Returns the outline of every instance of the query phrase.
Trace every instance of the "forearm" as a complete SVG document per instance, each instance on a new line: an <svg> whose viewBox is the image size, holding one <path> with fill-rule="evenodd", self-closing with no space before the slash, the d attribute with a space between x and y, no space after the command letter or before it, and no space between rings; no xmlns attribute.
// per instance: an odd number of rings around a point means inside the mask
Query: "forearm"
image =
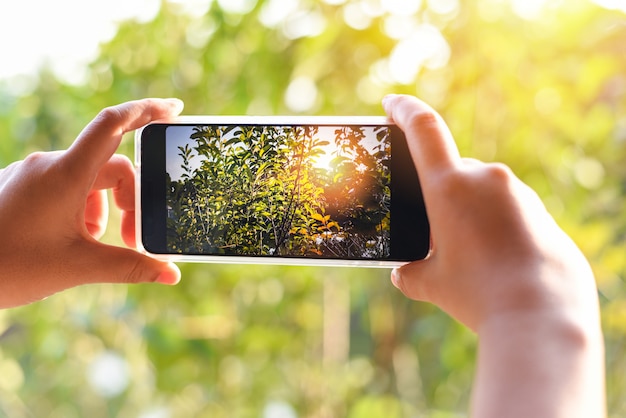
<svg viewBox="0 0 626 418"><path fill-rule="evenodd" d="M602 417L606 416L604 390L604 361L602 336L599 325L591 323L587 317L584 321L563 315L529 314L524 316L492 319L479 329L479 344L478 365L472 401L472 416L481 418L498 417L585 417Z"/></svg>

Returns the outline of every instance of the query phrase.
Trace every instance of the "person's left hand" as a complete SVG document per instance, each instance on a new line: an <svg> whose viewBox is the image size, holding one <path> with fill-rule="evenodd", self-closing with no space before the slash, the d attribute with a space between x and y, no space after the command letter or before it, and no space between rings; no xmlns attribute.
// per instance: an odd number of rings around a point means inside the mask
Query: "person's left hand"
<svg viewBox="0 0 626 418"><path fill-rule="evenodd" d="M114 155L124 134L155 120L171 118L179 114L183 107L182 101L175 99L143 99L104 109L83 131L67 151L30 154L25 160L11 164L0 172L0 309L34 302L64 289L87 283L127 283L156 282L175 285L180 279L180 272L174 264L155 260L132 249L106 245L98 241L106 229L108 217L107 189L112 189L115 202L122 212L121 236L128 246L135 247L135 217L134 213L135 185L134 169L129 159L121 155Z"/></svg>

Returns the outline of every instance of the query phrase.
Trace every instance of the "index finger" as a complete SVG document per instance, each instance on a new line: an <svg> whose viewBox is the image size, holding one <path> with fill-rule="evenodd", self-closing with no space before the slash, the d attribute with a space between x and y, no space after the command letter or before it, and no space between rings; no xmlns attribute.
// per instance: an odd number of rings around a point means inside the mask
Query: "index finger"
<svg viewBox="0 0 626 418"><path fill-rule="evenodd" d="M383 106L388 115L405 134L410 152L414 163L421 177L422 183L428 182L428 177L435 173L455 167L461 160L457 146L447 126L441 117L428 105L414 97L405 95L388 95L383 100Z"/></svg>
<svg viewBox="0 0 626 418"><path fill-rule="evenodd" d="M93 121L87 125L67 151L65 158L74 165L78 165L80 172L95 172L110 159L119 146L124 134L156 120L174 117L182 111L183 103L177 99L142 99L121 104L103 109Z"/></svg>

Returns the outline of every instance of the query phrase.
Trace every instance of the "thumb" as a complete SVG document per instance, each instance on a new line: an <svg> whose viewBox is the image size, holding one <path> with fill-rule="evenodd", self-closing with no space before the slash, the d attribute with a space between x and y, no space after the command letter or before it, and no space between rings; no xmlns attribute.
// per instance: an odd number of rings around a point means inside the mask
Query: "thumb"
<svg viewBox="0 0 626 418"><path fill-rule="evenodd" d="M162 261L149 257L131 249L107 245L97 242L83 243L75 258L81 263L80 269L89 273L88 277L83 276L83 279L91 283L120 283L125 284L153 282L170 285L176 284L180 281L181 273L175 264ZM79 277L82 275L74 275Z"/></svg>
<svg viewBox="0 0 626 418"><path fill-rule="evenodd" d="M76 173L95 173L108 161L118 148L124 134L156 120L172 118L179 114L184 106L183 102L177 99L143 99L124 103L103 109L94 120L87 125L67 151L64 157L75 169Z"/></svg>
<svg viewBox="0 0 626 418"><path fill-rule="evenodd" d="M392 270L391 277L392 284L402 292L407 297L414 300L423 301L432 303L436 301L438 292L438 284L434 270L434 265L433 261L430 257L429 259L416 261L399 267Z"/></svg>

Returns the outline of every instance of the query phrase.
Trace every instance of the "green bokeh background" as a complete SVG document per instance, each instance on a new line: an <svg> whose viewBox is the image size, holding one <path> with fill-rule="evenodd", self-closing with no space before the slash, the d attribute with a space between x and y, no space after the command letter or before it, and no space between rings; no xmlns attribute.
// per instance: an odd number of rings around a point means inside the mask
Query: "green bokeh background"
<svg viewBox="0 0 626 418"><path fill-rule="evenodd" d="M416 94L436 107L446 119L464 156L506 163L541 196L549 210L589 257L598 283L607 351L608 414L613 417L626 416L626 286L626 14L584 0L546 1L542 12L529 17L515 0L442 1L338 0L317 1L221 0L190 8L182 2L163 1L157 17L147 22L122 22L114 39L100 46L99 54L79 80L64 81L44 66L35 76L18 76L0 81L0 168L34 151L66 148L102 107L146 96L182 98L188 114L296 114L381 115L380 99L388 92ZM466 417L477 342L474 335L431 305L407 300L389 284L389 270L378 269L184 264L182 281L177 287L96 285L68 290L39 303L0 312L0 417L278 417ZM119 244L116 212L104 241ZM130 134L120 150L132 158L133 146Z"/></svg>

